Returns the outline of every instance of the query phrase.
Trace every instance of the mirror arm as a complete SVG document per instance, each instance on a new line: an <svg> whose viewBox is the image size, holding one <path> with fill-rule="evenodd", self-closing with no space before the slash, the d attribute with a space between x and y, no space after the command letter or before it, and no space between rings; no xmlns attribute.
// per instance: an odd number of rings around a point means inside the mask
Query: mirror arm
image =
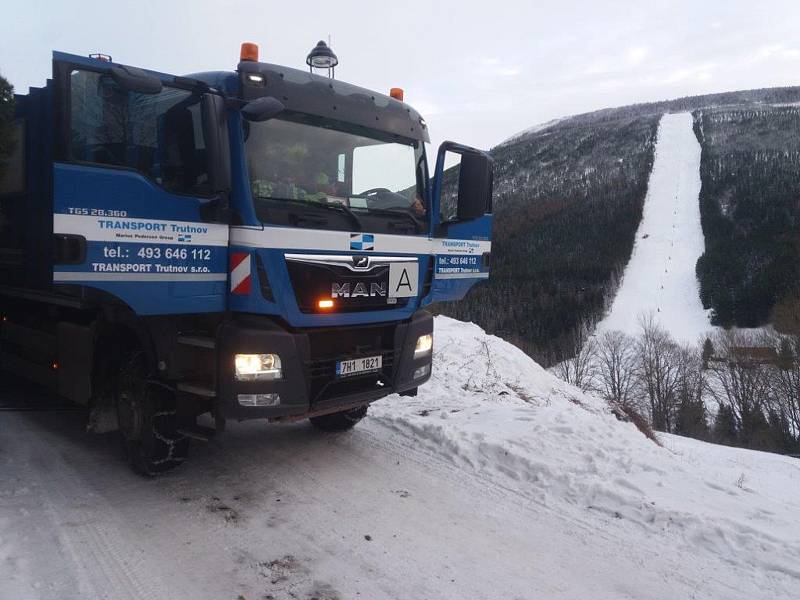
<svg viewBox="0 0 800 600"><path fill-rule="evenodd" d="M256 122L262 122L272 119L285 110L285 106L276 98L272 96L264 96L246 103L240 110L242 117L246 120Z"/></svg>
<svg viewBox="0 0 800 600"><path fill-rule="evenodd" d="M141 69L134 67L119 65L111 67L109 71L114 81L123 89L130 92L145 94L157 94L161 92L163 85L159 78L149 75Z"/></svg>

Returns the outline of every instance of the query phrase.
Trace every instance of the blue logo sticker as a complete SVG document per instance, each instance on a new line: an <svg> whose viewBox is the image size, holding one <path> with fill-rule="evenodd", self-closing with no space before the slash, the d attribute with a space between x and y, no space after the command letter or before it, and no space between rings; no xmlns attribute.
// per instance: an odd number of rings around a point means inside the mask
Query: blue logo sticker
<svg viewBox="0 0 800 600"><path fill-rule="evenodd" d="M179 234L178 237L178 242L191 242L192 240L192 235L190 234Z"/></svg>
<svg viewBox="0 0 800 600"><path fill-rule="evenodd" d="M350 234L350 250L356 250L361 251L374 250L374 234Z"/></svg>

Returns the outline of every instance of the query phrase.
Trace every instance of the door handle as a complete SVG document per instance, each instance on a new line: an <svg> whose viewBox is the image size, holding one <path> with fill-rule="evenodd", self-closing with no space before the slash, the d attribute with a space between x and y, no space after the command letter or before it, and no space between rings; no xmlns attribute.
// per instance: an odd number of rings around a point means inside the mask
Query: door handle
<svg viewBox="0 0 800 600"><path fill-rule="evenodd" d="M80 264L84 262L86 258L86 239L84 236L72 234L54 234L53 253L53 260L55 264Z"/></svg>

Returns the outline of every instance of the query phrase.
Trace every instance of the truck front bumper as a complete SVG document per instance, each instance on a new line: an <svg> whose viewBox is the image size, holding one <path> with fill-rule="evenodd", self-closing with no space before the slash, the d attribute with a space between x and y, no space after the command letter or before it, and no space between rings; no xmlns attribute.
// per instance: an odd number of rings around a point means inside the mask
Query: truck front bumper
<svg viewBox="0 0 800 600"><path fill-rule="evenodd" d="M415 348L419 336L433 333L433 319L426 311L418 311L406 322L288 331L268 318L246 315L225 323L219 333L217 414L227 419L243 420L261 418L280 420L333 411L372 402L390 394L412 390L430 379L431 352L415 359ZM281 360L282 376L279 380L257 381L239 381L235 373L235 354L277 354ZM336 361L378 355L382 357L382 368L375 372L341 378L336 375Z"/></svg>

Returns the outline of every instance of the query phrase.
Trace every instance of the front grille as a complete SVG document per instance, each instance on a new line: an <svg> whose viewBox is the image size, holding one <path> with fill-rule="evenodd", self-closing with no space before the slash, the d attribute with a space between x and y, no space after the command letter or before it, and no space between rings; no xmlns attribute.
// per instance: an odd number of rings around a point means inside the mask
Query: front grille
<svg viewBox="0 0 800 600"><path fill-rule="evenodd" d="M309 331L310 358L305 364L310 383L310 397L312 404L332 398L379 389L382 385L391 385L394 375L396 360L394 348L395 325L355 327L346 331L338 330L323 330ZM380 371L336 379L336 361L378 355L382 356L382 367Z"/></svg>
<svg viewBox="0 0 800 600"><path fill-rule="evenodd" d="M379 354L372 354L369 353L356 356L344 356L340 358L332 359L322 359L309 361L305 364L312 379L333 379L336 377L335 370L335 365L338 360L345 360L369 356L376 356ZM394 363L395 353L391 351L379 353L382 358L382 370L380 371L388 376L391 376ZM374 376L377 373L367 373L363 375L354 375L342 379L354 379L358 377Z"/></svg>
<svg viewBox="0 0 800 600"><path fill-rule="evenodd" d="M351 270L344 266L335 264L313 264L287 260L286 265L299 309L304 313L318 313L318 300L332 298L332 290L335 283L338 288L346 287L350 293L360 289L366 294L348 298L339 296L334 299L336 312L351 312L369 310L388 310L405 307L410 298L396 298L392 304L387 301L389 270L388 265L376 267L368 271L359 272ZM383 290L383 295L379 294L378 289Z"/></svg>

